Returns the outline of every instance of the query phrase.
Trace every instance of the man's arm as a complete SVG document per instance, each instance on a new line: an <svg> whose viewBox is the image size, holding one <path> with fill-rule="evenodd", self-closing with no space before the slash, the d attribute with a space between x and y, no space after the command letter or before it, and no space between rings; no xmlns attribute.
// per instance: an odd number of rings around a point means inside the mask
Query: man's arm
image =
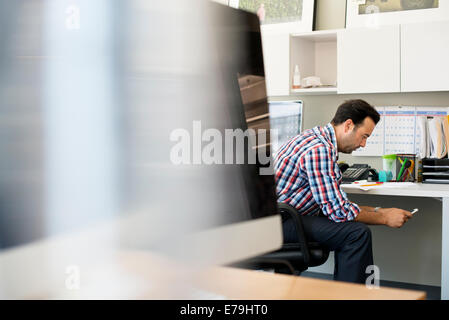
<svg viewBox="0 0 449 320"><path fill-rule="evenodd" d="M334 170L334 164L330 150L321 146L319 146L310 150L302 159L302 165L306 170L312 194L315 201L320 207L324 215L333 221L338 222L344 222L353 220L369 224L380 224L389 226L395 228L400 228L406 221L412 217L412 214L408 211L396 208L382 208L375 212L373 207L359 206L349 200L344 192L341 191L341 187L337 181Z"/></svg>
<svg viewBox="0 0 449 320"><path fill-rule="evenodd" d="M412 217L411 212L404 210L396 208L381 208L376 212L374 211L374 207L364 206L360 206L361 211L354 220L357 221L373 225L386 225L395 228L399 228Z"/></svg>

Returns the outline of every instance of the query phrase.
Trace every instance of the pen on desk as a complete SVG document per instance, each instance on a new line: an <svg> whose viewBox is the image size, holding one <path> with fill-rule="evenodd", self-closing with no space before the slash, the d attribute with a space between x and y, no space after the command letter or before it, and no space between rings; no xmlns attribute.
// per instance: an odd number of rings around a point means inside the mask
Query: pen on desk
<svg viewBox="0 0 449 320"><path fill-rule="evenodd" d="M363 186L374 186L383 184L383 182L376 182L369 184L365 184L359 186L365 187Z"/></svg>

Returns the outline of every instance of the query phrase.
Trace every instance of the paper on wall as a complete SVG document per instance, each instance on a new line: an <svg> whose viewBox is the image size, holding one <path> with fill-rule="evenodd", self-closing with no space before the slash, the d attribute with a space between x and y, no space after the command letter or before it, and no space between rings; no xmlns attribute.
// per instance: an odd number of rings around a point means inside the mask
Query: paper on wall
<svg viewBox="0 0 449 320"><path fill-rule="evenodd" d="M403 106L375 107L381 115L381 119L368 139L365 148L358 149L351 154L355 156L380 156L386 154L391 154L406 153L417 154L420 158L431 157L439 158L449 156L449 108L445 107L419 106L421 107ZM432 127L429 126L430 119L436 119L431 122Z"/></svg>
<svg viewBox="0 0 449 320"><path fill-rule="evenodd" d="M385 107L385 146L384 150L385 154L398 154L405 153L407 154L414 153L415 149L415 116L416 112L415 107L405 106L392 106L388 107Z"/></svg>

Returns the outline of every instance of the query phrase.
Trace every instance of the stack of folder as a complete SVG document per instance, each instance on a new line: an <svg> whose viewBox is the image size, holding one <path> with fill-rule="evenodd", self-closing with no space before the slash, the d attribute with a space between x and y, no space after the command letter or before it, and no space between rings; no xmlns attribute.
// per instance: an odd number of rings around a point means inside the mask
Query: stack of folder
<svg viewBox="0 0 449 320"><path fill-rule="evenodd" d="M419 138L420 150L418 156L421 158L429 158L438 159L447 158L449 155L448 151L449 145L449 116L427 117L421 116L423 117L417 117L417 129L419 133Z"/></svg>
<svg viewBox="0 0 449 320"><path fill-rule="evenodd" d="M422 182L426 183L449 184L449 116L443 116L429 117L421 116L416 119L416 123L420 141L418 142L421 146L419 152L418 157L422 158Z"/></svg>

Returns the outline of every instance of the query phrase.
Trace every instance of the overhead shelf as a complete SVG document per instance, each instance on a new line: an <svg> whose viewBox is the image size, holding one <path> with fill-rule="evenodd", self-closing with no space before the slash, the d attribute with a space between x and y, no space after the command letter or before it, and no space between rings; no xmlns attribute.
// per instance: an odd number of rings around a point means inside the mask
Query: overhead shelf
<svg viewBox="0 0 449 320"><path fill-rule="evenodd" d="M337 34L340 29L336 29L334 30L330 30L316 31L301 33L292 33L291 36L293 38L298 38L307 39L308 41L317 42L329 42L334 41L334 43L337 39Z"/></svg>
<svg viewBox="0 0 449 320"><path fill-rule="evenodd" d="M291 89L291 93L293 94L304 95L316 95L337 94L337 87L321 87L311 88L295 89Z"/></svg>

